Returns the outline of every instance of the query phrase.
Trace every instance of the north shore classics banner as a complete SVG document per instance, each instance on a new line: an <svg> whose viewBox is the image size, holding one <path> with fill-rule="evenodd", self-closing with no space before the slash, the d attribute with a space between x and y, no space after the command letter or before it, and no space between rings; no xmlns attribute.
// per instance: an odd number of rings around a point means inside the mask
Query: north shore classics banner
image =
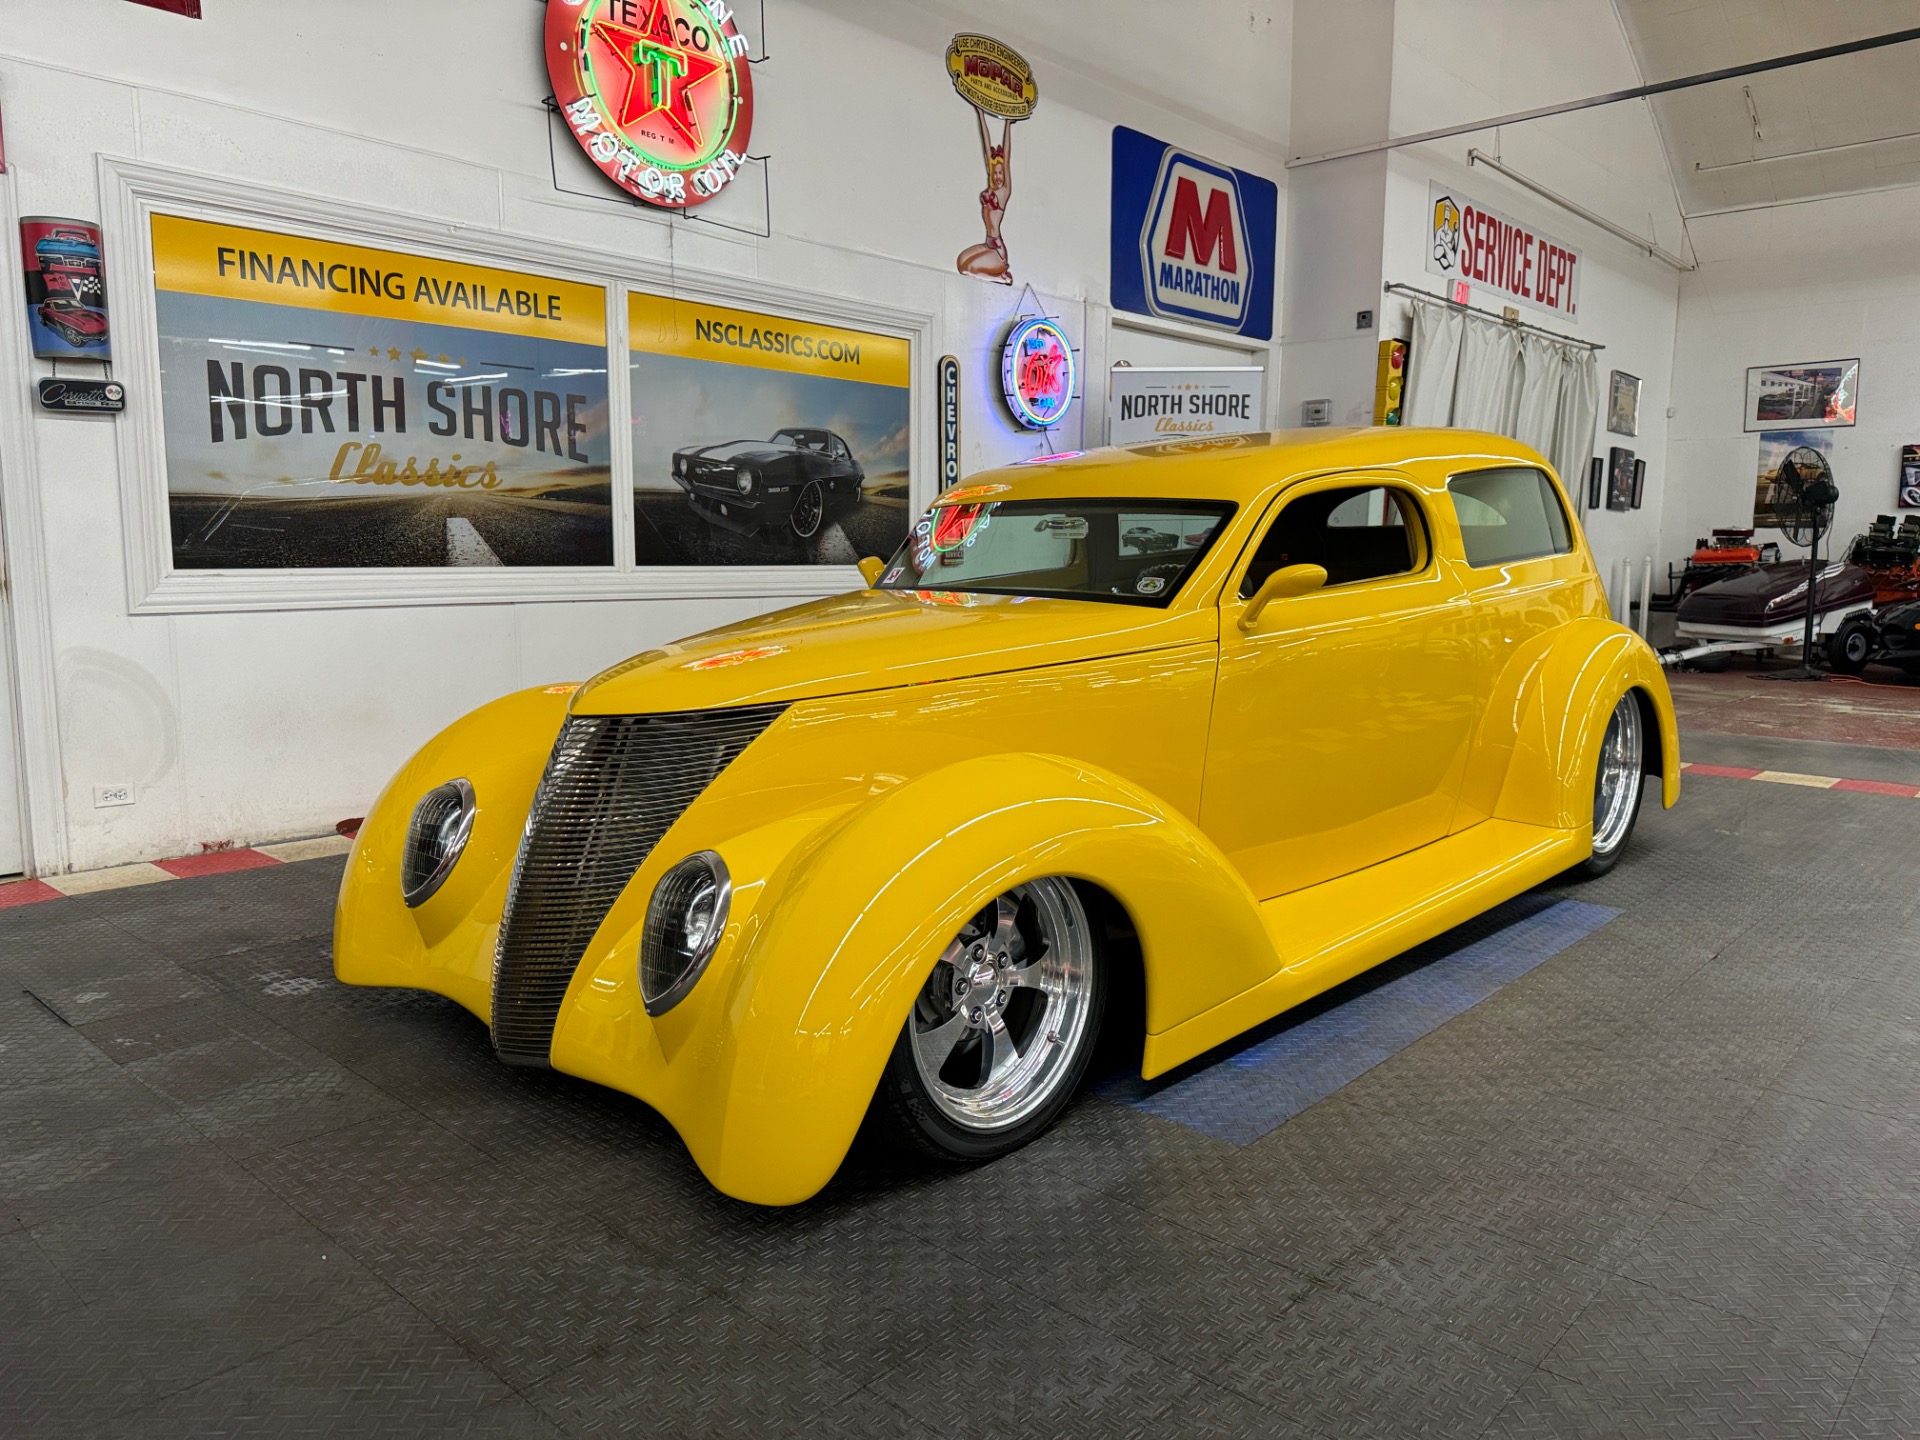
<svg viewBox="0 0 1920 1440"><path fill-rule="evenodd" d="M911 344L903 338L636 292L629 297L636 560L641 565L851 564L865 556L889 557L905 540L909 516Z"/></svg>
<svg viewBox="0 0 1920 1440"><path fill-rule="evenodd" d="M612 565L605 293L601 287L415 255L156 214L152 226L173 563L183 569Z"/></svg>

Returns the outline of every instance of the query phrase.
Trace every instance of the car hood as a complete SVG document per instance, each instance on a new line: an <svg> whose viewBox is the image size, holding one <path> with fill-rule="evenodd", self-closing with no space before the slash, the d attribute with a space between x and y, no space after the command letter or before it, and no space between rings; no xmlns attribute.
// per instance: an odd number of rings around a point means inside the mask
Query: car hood
<svg viewBox="0 0 1920 1440"><path fill-rule="evenodd" d="M729 441L680 453L705 460L730 463L751 460L763 460L794 454L794 447L779 445L763 441Z"/></svg>
<svg viewBox="0 0 1920 1440"><path fill-rule="evenodd" d="M1176 611L1090 601L919 591L866 591L831 597L708 632L643 653L598 675L575 694L573 714L655 713L799 700L1017 671L1217 639L1216 611Z"/></svg>

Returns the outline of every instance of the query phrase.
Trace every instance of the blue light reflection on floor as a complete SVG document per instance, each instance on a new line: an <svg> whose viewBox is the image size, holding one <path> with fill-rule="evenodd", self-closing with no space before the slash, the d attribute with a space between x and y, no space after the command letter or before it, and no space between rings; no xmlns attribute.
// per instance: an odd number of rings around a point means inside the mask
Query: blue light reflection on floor
<svg viewBox="0 0 1920 1440"><path fill-rule="evenodd" d="M1399 957L1258 1030L1229 1053L1217 1052L1151 1083L1128 1077L1102 1085L1101 1093L1194 1130L1242 1146L1251 1144L1410 1044L1606 924L1620 912L1614 908L1527 894Z"/></svg>

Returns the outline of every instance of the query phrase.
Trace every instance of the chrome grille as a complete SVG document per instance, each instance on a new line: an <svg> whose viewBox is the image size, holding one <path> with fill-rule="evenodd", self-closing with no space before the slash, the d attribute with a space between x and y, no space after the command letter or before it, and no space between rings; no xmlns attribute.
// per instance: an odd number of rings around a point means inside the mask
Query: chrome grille
<svg viewBox="0 0 1920 1440"><path fill-rule="evenodd" d="M497 1055L512 1064L546 1065L561 1001L585 950L616 899L671 825L713 780L784 711L783 704L734 709L568 719L560 734L532 806L511 881L494 965L491 1031Z"/></svg>

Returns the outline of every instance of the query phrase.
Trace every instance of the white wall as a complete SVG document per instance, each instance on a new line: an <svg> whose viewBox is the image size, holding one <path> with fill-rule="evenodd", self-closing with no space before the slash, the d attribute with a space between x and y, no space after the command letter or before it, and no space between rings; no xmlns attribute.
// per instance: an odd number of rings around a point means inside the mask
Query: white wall
<svg viewBox="0 0 1920 1440"><path fill-rule="evenodd" d="M931 353L963 358L965 469L1046 451L1047 440L1015 430L997 402L994 346L1021 292L955 275L952 257L981 236L976 195L984 182L973 113L950 90L940 52L953 30L980 28L1032 49L1042 102L1015 134L1014 193L1004 226L1016 272L1079 340L1090 381L1071 445L1103 433L1111 125L1121 122L1283 181L1290 4L1203 0L1209 23L1179 32L1242 75L1233 87L1133 84L1131 58L1165 18L1148 0L1043 14L1009 3L960 9L766 0L768 62L756 68L755 152L769 153L773 235L764 239L646 215L616 198L556 193L548 144L539 6L519 0L331 0L323 7L220 3L197 23L117 0L63 0L55 25L43 0L0 0L0 92L10 169L0 193L18 212L100 218L97 158L103 154L387 209L449 227L544 240L576 259L624 254L933 315ZM635 650L767 607L758 597L129 616L114 421L36 415L4 455L9 553L50 576L22 653L45 645L57 745L32 770L37 870L84 868L319 831L366 809L383 779L429 734L471 706L518 686L580 678ZM134 807L94 809L94 785L135 784ZM920 448L922 497L931 481L930 449ZM931 386L915 424L931 435ZM827 572L821 586L838 589L851 574ZM118 348L154 343L122 330Z"/></svg>
<svg viewBox="0 0 1920 1440"><path fill-rule="evenodd" d="M1702 219L1692 223L1703 266L1682 283L1667 469L1674 478L1661 537L1662 554L1676 560L1714 526L1745 527L1752 523L1759 436L1743 432L1745 373L1749 366L1859 356L1861 369L1856 426L1832 430L1834 472L1841 491L1833 535L1840 550L1879 513L1897 514L1896 474L1900 447L1920 440L1920 259L1911 240L1920 225L1920 190L1907 189ZM1805 552L1783 545L1788 556Z"/></svg>
<svg viewBox="0 0 1920 1440"><path fill-rule="evenodd" d="M1388 172L1384 276L1436 292L1444 283L1424 271L1430 179L1453 185L1581 250L1583 270L1577 323L1522 309L1523 320L1605 346L1598 354L1601 412L1594 439L1595 453L1604 456L1611 445L1626 447L1649 463L1642 510L1583 512L1581 520L1605 576L1618 560L1656 556L1656 575L1664 575L1659 558L1660 511L1668 488L1666 399L1672 374L1679 276L1672 270L1547 204L1482 167L1466 170L1463 147L1452 162L1435 145L1395 153ZM1637 437L1609 435L1605 429L1606 386L1613 368L1641 377L1642 387ZM1547 155L1518 160L1510 139L1507 156L1523 174L1552 174ZM1409 335L1408 303L1394 298L1388 306L1392 334ZM1583 504L1584 474L1562 477ZM1499 298L1482 294L1475 303L1498 309Z"/></svg>
<svg viewBox="0 0 1920 1440"><path fill-rule="evenodd" d="M1584 256L1579 315L1574 321L1524 310L1521 319L1599 344L1602 390L1610 369L1623 369L1643 380L1639 435L1632 439L1596 434L1598 451L1620 443L1650 462L1643 510L1589 515L1586 526L1601 563L1655 553L1665 481L1666 397L1672 363L1678 284L1674 270L1468 159L1475 146L1575 201L1672 249L1684 244L1662 147L1644 105L1626 104L1289 171L1291 223L1283 407L1317 395L1332 398L1334 423L1371 423L1377 339L1410 334L1409 304L1379 290L1394 280L1438 292L1445 282L1426 273L1428 182L1438 179L1574 245ZM1312 26L1296 17L1292 149L1306 155L1635 85L1639 73L1609 0L1368 0L1363 4L1324 8ZM1354 311L1376 309L1377 330L1355 333ZM1500 298L1483 291L1474 303L1497 311Z"/></svg>
<svg viewBox="0 0 1920 1440"><path fill-rule="evenodd" d="M1377 153L1289 171L1283 345L1278 425L1300 425L1303 401L1330 399L1332 424L1371 424L1377 329L1357 330L1356 312L1379 309L1386 155ZM1295 154L1316 155L1387 138L1392 98L1395 0L1350 0L1346 4L1302 7L1295 13L1290 148Z"/></svg>

